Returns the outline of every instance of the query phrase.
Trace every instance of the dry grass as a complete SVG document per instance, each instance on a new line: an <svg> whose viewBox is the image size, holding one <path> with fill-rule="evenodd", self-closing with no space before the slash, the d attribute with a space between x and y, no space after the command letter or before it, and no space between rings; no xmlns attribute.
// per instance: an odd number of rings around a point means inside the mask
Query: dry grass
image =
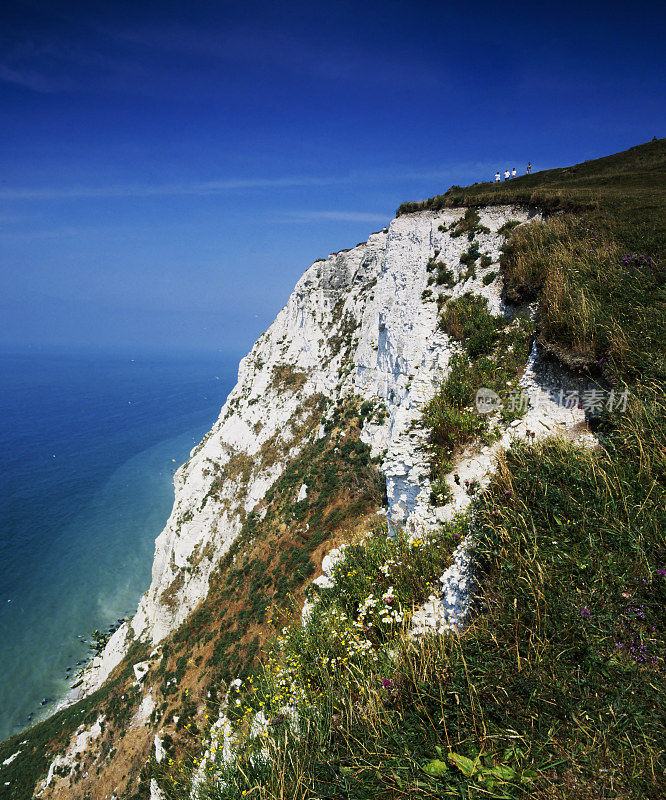
<svg viewBox="0 0 666 800"><path fill-rule="evenodd" d="M292 364L285 363L277 364L273 369L271 386L275 390L282 390L294 392L298 391L304 385L307 380L307 375L305 372L295 369Z"/></svg>
<svg viewBox="0 0 666 800"><path fill-rule="evenodd" d="M590 366L606 362L623 374L666 376L666 269L646 253L627 253L614 238L585 218L564 216L518 228L505 247L501 262L508 300L523 302L539 297L539 330L542 342L566 362L576 366Z"/></svg>

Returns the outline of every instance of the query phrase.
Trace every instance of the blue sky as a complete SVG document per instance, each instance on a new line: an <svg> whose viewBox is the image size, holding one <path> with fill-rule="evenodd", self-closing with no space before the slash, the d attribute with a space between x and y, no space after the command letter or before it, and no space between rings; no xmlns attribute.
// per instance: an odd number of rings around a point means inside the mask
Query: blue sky
<svg viewBox="0 0 666 800"><path fill-rule="evenodd" d="M314 259L362 240L389 221L400 201L428 197L451 186L489 179L496 170L532 162L536 170L602 156L664 134L664 19L656 4L560 3L307 2L67 3L5 2L0 20L0 347L75 346L134 349L246 350L284 304L295 281Z"/></svg>

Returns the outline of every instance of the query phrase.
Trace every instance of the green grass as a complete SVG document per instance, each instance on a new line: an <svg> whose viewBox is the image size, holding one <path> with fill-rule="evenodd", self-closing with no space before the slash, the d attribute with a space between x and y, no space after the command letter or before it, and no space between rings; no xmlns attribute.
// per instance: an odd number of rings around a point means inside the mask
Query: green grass
<svg viewBox="0 0 666 800"><path fill-rule="evenodd" d="M445 310L440 319L439 328L454 338L465 343L466 349L471 358L491 353L499 331L507 322L504 317L489 314L487 300L482 297L468 293L447 304Z"/></svg>
<svg viewBox="0 0 666 800"><path fill-rule="evenodd" d="M653 386L634 398L625 414L619 415L602 451L590 452L558 439L539 446L517 445L508 451L489 489L479 501L476 520L477 553L484 570L482 612L464 639L468 642L466 678L474 688L487 725L496 732L516 730L535 759L565 759L565 774L583 786L573 797L603 789L612 797L658 797L657 776L663 775L665 734L664 609L666 578L659 574L666 557L666 412L661 386Z"/></svg>
<svg viewBox="0 0 666 800"><path fill-rule="evenodd" d="M627 253L609 231L586 216L567 216L544 223L537 223L519 228L505 246L501 264L508 299L518 303L539 298L538 324L542 343L570 366L593 368L609 377L618 372L627 377L643 376L666 377L666 264L642 249L639 253Z"/></svg>
<svg viewBox="0 0 666 800"><path fill-rule="evenodd" d="M429 209L434 210L458 206L477 207L491 205L519 204L543 208L547 211L565 210L576 211L601 211L615 218L622 230L621 245L632 251L640 250L642 246L651 251L658 250L663 255L664 237L666 230L666 187L664 181L666 166L666 139L659 139L613 155L568 167L543 171L519 177L505 184L479 183L469 187L452 187L444 194L419 202L403 203L398 210L398 215Z"/></svg>

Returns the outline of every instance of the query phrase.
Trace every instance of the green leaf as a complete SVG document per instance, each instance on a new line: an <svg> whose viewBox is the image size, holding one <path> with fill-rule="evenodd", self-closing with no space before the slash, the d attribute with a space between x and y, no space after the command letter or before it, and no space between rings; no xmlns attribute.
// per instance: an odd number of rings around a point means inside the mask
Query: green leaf
<svg viewBox="0 0 666 800"><path fill-rule="evenodd" d="M511 766L501 765L492 768L483 770L484 775L488 775L501 780L508 781L516 779L516 772Z"/></svg>
<svg viewBox="0 0 666 800"><path fill-rule="evenodd" d="M479 760L478 756L474 761L461 755L452 752L448 754L448 760L457 767L467 777L473 776L479 765Z"/></svg>
<svg viewBox="0 0 666 800"><path fill-rule="evenodd" d="M428 776L436 778L441 777L447 773L449 769L448 765L443 761L438 759L434 759L425 766L424 765L423 770Z"/></svg>

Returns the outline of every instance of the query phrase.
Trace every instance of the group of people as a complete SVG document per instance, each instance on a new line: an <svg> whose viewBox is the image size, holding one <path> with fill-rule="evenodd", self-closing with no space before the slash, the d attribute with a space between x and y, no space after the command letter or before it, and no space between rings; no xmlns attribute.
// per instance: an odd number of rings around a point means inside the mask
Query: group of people
<svg viewBox="0 0 666 800"><path fill-rule="evenodd" d="M507 168L504 172L504 179L505 181L516 177L517 173L515 166L511 171ZM495 182L501 182L501 174L498 170L495 175ZM531 162L528 162L526 169L526 174L531 174Z"/></svg>

